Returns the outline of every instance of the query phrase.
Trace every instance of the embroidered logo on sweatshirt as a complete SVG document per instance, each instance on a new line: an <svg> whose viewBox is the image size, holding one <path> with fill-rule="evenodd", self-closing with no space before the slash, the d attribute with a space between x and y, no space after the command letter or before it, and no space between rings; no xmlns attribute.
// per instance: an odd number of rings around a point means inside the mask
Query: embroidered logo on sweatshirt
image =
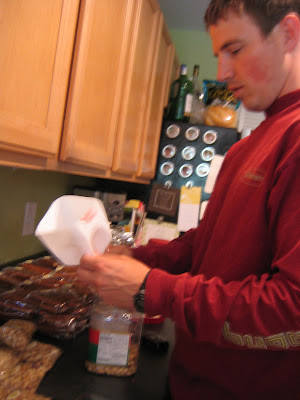
<svg viewBox="0 0 300 400"><path fill-rule="evenodd" d="M223 329L223 335L226 340L238 346L244 346L253 349L262 349L275 348L283 350L288 349L291 347L294 348L300 347L300 331L295 331L283 332L266 337L262 336L254 336L249 333L245 334L242 334L232 331L229 322L225 322Z"/></svg>
<svg viewBox="0 0 300 400"><path fill-rule="evenodd" d="M260 186L262 183L264 179L264 174L262 171L253 169L251 170L245 171L242 177L242 181L247 184L253 186Z"/></svg>

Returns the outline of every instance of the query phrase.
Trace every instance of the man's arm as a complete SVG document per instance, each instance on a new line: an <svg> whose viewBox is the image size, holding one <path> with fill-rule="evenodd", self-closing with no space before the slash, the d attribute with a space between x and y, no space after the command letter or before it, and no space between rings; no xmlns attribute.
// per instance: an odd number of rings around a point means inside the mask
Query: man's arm
<svg viewBox="0 0 300 400"><path fill-rule="evenodd" d="M260 276L252 275L240 281L224 282L218 276L208 280L202 275L191 276L188 272L177 277L159 269L152 271L147 280L145 302L145 311L150 314L162 314L174 320L177 325L189 335L196 337L200 341L206 341L219 345L248 348L269 349L300 349L300 206L300 176L298 172L300 168L300 159L293 161L283 169L279 175L275 177L275 184L269 196L268 208L269 216L269 239L273 249L272 259L269 269Z"/></svg>

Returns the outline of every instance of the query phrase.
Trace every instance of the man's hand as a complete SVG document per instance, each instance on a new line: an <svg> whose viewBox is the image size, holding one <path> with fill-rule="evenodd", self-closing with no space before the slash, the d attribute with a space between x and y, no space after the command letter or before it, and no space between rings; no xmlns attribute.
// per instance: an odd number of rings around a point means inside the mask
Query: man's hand
<svg viewBox="0 0 300 400"><path fill-rule="evenodd" d="M81 260L78 270L78 279L84 284L94 290L105 303L129 310L134 310L133 297L139 289L149 269L149 267L137 260L129 256L110 253L111 252L107 252L102 255L92 256L88 255L84 255Z"/></svg>
<svg viewBox="0 0 300 400"><path fill-rule="evenodd" d="M105 249L105 253L110 253L122 255L132 256L132 253L131 248L125 245L113 245L111 244Z"/></svg>

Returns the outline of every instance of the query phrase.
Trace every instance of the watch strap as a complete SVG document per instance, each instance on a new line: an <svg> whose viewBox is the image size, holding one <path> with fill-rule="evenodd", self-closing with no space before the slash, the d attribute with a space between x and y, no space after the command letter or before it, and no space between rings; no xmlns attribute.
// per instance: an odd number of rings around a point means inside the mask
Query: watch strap
<svg viewBox="0 0 300 400"><path fill-rule="evenodd" d="M151 269L150 269L145 276L145 277L138 291L133 297L133 301L136 311L143 313L144 312L144 308L145 292L146 283L148 276L151 271Z"/></svg>

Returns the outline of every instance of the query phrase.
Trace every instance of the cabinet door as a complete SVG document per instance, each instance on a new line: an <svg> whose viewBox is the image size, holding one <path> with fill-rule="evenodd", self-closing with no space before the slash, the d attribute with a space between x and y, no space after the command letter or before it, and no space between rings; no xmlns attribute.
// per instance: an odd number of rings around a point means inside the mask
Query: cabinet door
<svg viewBox="0 0 300 400"><path fill-rule="evenodd" d="M146 108L150 87L150 80L154 63L154 55L160 17L160 10L157 1L153 0L137 0L137 11L135 19L131 45L125 77L125 83L120 112L115 150L112 170L121 174L130 175L137 173L141 154L142 136L145 129L145 116Z"/></svg>
<svg viewBox="0 0 300 400"><path fill-rule="evenodd" d="M168 101L169 88L171 79L171 74L174 55L174 49L166 26L163 22L163 17L162 20L163 28L158 36L157 51L155 59L155 66L153 70L154 75L153 80L153 89L147 105L147 114L143 139L141 149L140 163L137 176L152 179L155 174L157 155L159 144L162 120L163 118L163 110Z"/></svg>
<svg viewBox="0 0 300 400"><path fill-rule="evenodd" d="M119 110L122 97L122 87L124 83L124 75L132 28L132 20L136 7L136 2L132 0L82 0L72 71L60 159L69 162L96 168L111 168L112 163Z"/></svg>
<svg viewBox="0 0 300 400"><path fill-rule="evenodd" d="M32 155L47 157L53 157L57 156L59 148L71 61L80 0L0 0L0 52L0 149Z"/></svg>

